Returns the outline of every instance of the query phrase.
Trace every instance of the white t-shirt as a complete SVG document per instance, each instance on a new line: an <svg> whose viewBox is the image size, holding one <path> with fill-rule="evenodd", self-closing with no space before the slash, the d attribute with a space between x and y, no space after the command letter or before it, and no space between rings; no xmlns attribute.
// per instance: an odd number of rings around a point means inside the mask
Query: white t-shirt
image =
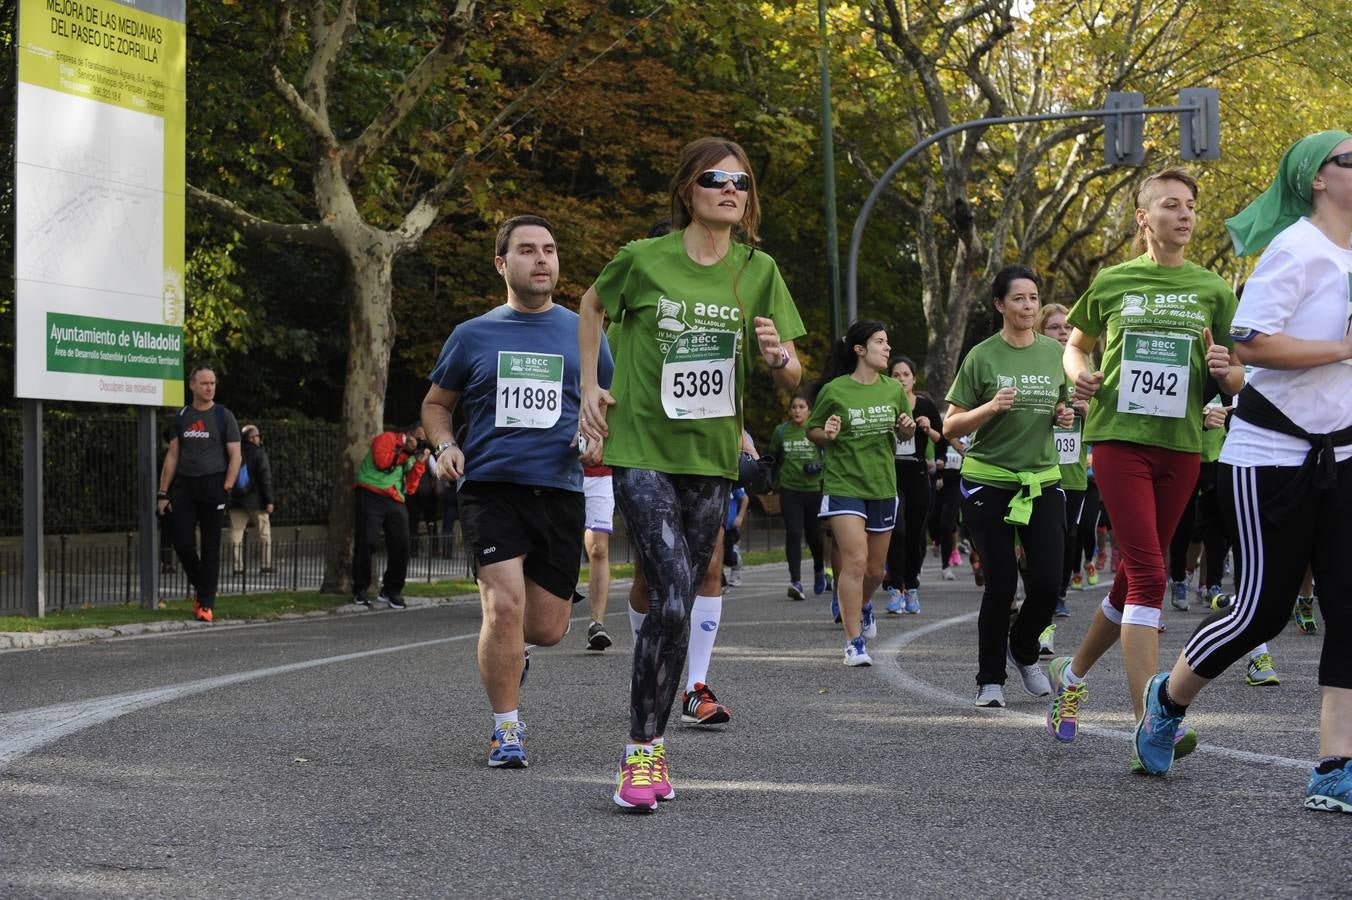
<svg viewBox="0 0 1352 900"><path fill-rule="evenodd" d="M1282 231L1265 250L1246 285L1233 321L1231 336L1240 341L1253 333L1270 335L1279 333L1307 340L1342 341L1352 327L1352 250L1337 246L1305 217ZM1352 365L1337 363L1307 369L1283 370L1254 367L1249 382L1296 424L1312 434L1328 433L1352 426ZM1235 415L1219 460L1238 466L1300 466L1311 449L1307 441L1254 426ZM1340 462L1352 456L1352 447L1341 447L1335 455Z"/></svg>

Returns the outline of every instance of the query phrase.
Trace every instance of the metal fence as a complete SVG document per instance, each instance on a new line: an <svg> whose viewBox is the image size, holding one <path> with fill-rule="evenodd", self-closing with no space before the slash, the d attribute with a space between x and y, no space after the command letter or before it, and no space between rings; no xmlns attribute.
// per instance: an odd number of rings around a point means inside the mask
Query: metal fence
<svg viewBox="0 0 1352 900"><path fill-rule="evenodd" d="M135 419L128 416L81 416L51 414L44 421L44 527L49 534L115 533L137 528L136 491L137 436ZM324 523L327 518L339 445L339 425L325 422L245 419L259 426L273 475L275 502L273 524L283 526ZM23 456L21 416L13 410L0 410L0 535L14 535L22 532ZM161 429L170 423L172 415L162 415L158 420ZM163 459L163 444L157 450L157 460Z"/></svg>
<svg viewBox="0 0 1352 900"><path fill-rule="evenodd" d="M49 539L45 554L46 608L57 610L139 603L138 534L128 532L122 540L94 545L61 536ZM221 596L319 589L324 573L326 542L321 538L303 538L299 527L288 535L274 527L269 572L262 572L261 546L254 531L246 531L241 550L240 564L237 568L228 530L223 530L218 589ZM457 527L452 538L422 534L413 538L407 581L428 583L472 575L472 566ZM22 553L18 550L0 551L0 615L23 614ZM748 516L739 545L743 551L775 549L783 546L782 520ZM170 549L159 547L161 572L159 597L163 600L184 599L191 590L184 572ZM613 565L632 562L632 550L621 526L610 542L610 560ZM373 578L378 579L385 566L384 546L377 546L372 563Z"/></svg>

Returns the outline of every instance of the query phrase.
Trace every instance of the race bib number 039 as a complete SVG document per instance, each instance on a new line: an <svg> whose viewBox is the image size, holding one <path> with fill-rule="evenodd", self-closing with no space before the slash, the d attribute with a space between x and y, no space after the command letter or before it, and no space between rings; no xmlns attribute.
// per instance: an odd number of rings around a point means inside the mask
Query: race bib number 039
<svg viewBox="0 0 1352 900"><path fill-rule="evenodd" d="M557 423L561 415L564 359L562 355L501 351L498 354L498 372L495 425L501 428L549 428Z"/></svg>
<svg viewBox="0 0 1352 900"><path fill-rule="evenodd" d="M735 416L734 394L735 388L735 351L736 333L728 331L688 331L679 335L668 350L662 369L661 395L664 411L669 418L687 420Z"/></svg>
<svg viewBox="0 0 1352 900"><path fill-rule="evenodd" d="M1054 427L1053 432L1055 446L1058 453L1060 465L1073 465L1079 463L1080 459L1081 439L1081 426L1078 420L1076 424L1068 428Z"/></svg>
<svg viewBox="0 0 1352 900"><path fill-rule="evenodd" d="M1179 419L1186 416L1188 401L1192 337L1186 335L1145 333L1128 331L1124 338L1117 412Z"/></svg>

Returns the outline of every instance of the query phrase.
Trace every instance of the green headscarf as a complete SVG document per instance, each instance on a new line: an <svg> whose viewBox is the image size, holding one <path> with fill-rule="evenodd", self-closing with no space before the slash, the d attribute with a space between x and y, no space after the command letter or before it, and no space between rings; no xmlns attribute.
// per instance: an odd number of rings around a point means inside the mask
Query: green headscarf
<svg viewBox="0 0 1352 900"><path fill-rule="evenodd" d="M1352 133L1338 130L1328 130L1301 138L1283 156L1273 183L1243 210L1226 221L1236 253L1242 257L1261 251L1284 229L1312 211L1312 185L1316 174L1332 149L1345 140L1352 139Z"/></svg>

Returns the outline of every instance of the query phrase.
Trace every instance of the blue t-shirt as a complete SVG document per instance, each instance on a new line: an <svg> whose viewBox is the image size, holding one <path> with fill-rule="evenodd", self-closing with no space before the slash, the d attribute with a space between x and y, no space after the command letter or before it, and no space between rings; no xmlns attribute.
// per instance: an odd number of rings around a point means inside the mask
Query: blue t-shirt
<svg viewBox="0 0 1352 900"><path fill-rule="evenodd" d="M465 471L460 481L496 481L583 492L582 469L576 448L570 445L577 431L580 399L578 329L578 314L557 305L542 313L520 313L505 304L457 326L444 345L429 380L445 389L461 392L469 431L464 441ZM614 365L605 341L601 341L597 378L604 388L609 385Z"/></svg>
<svg viewBox="0 0 1352 900"><path fill-rule="evenodd" d="M726 517L725 524L725 528L730 529L735 528L735 523L740 507L740 500L747 495L744 488L740 487L734 487L730 493L729 498L729 506Z"/></svg>

